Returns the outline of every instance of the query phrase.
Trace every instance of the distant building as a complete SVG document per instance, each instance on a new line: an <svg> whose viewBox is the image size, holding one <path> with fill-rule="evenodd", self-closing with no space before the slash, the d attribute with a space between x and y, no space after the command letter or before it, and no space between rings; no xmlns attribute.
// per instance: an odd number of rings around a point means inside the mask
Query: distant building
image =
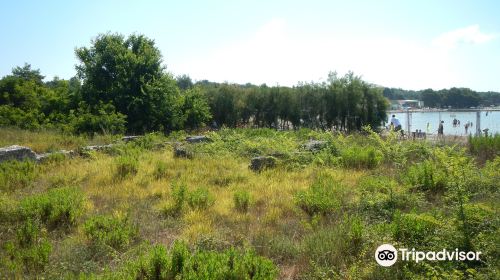
<svg viewBox="0 0 500 280"><path fill-rule="evenodd" d="M414 109L420 109L424 107L424 102L419 100L391 100L391 110L395 110Z"/></svg>

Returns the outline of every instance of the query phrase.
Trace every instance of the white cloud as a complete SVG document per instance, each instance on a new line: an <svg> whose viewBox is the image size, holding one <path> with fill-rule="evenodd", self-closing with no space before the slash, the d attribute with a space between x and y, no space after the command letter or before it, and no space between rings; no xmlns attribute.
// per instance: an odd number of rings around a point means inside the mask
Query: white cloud
<svg viewBox="0 0 500 280"><path fill-rule="evenodd" d="M461 85L455 60L448 47L436 46L435 42L411 41L397 38L381 37L343 38L327 35L313 37L308 34L300 34L291 30L284 19L273 19L259 28L253 33L240 40L227 43L214 50L199 53L188 61L183 61L171 66L175 73L187 73L195 80L207 79L211 81L262 84L274 85L278 84L290 86L295 85L300 81L317 81L327 77L329 71L338 71L340 75L352 69L356 75L362 75L364 80L384 86L412 89L434 88L438 89ZM478 28L473 27L445 34L438 42L448 46L462 41L476 43L481 43L492 39L491 35L481 33Z"/></svg>
<svg viewBox="0 0 500 280"><path fill-rule="evenodd" d="M484 33L480 31L479 25L472 25L467 27L454 30L443 34L438 37L433 41L434 45L447 49L451 49L456 48L459 43L480 44L485 43L495 38L497 36L494 34L490 34Z"/></svg>

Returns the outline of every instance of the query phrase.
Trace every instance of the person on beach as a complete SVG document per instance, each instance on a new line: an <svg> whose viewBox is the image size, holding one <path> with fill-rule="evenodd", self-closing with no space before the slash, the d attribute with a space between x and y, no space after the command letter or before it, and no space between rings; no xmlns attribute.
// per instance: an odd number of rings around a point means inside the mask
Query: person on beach
<svg viewBox="0 0 500 280"><path fill-rule="evenodd" d="M444 138L444 124L443 126L444 121L441 121L438 128L438 138Z"/></svg>
<svg viewBox="0 0 500 280"><path fill-rule="evenodd" d="M390 122L394 128L395 131L397 131L401 130L402 127L400 122L398 118L395 117L395 115L392 115L392 117L390 121Z"/></svg>

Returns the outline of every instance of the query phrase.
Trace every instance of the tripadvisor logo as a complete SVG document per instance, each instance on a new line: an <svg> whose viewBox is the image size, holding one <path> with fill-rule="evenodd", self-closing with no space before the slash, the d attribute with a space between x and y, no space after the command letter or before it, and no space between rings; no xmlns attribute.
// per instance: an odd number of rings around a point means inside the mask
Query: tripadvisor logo
<svg viewBox="0 0 500 280"><path fill-rule="evenodd" d="M398 259L398 255L401 261L413 261L417 263L421 261L476 261L480 260L481 252L475 252L471 251L467 252L461 251L457 249L451 251L446 249L439 251L416 251L415 248L411 249L401 248L397 249L390 244L383 244L378 247L375 252L375 259L379 265L386 267L392 266Z"/></svg>

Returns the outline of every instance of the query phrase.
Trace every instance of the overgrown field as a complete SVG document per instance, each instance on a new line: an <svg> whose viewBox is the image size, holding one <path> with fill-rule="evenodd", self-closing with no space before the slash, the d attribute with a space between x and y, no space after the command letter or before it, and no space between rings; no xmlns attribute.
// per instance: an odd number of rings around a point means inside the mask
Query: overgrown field
<svg viewBox="0 0 500 280"><path fill-rule="evenodd" d="M498 145L483 141L467 147L431 145L425 142L400 141L393 135L383 138L370 131L347 136L309 130L281 131L266 129L225 129L206 133L212 142L189 144L184 142L185 133L180 132L167 136L150 134L134 142L118 144L103 152L83 152L72 158L56 156L41 164L29 162L7 162L0 165L0 278L93 279L422 279L500 279L500 245L499 215L500 160ZM116 141L115 137L86 138L58 135L53 133L0 129L0 146L16 144L29 146L40 152L62 149L76 149L83 145ZM390 268L379 267L374 258L375 248L384 243L420 251L461 250L482 252L480 261L428 261L419 263L399 261ZM249 169L250 159L256 156L273 156L277 166L256 172ZM183 146L186 157L174 157L173 147ZM310 149L305 146L311 140L323 140L321 147ZM480 154L483 149L488 151L487 158Z"/></svg>

